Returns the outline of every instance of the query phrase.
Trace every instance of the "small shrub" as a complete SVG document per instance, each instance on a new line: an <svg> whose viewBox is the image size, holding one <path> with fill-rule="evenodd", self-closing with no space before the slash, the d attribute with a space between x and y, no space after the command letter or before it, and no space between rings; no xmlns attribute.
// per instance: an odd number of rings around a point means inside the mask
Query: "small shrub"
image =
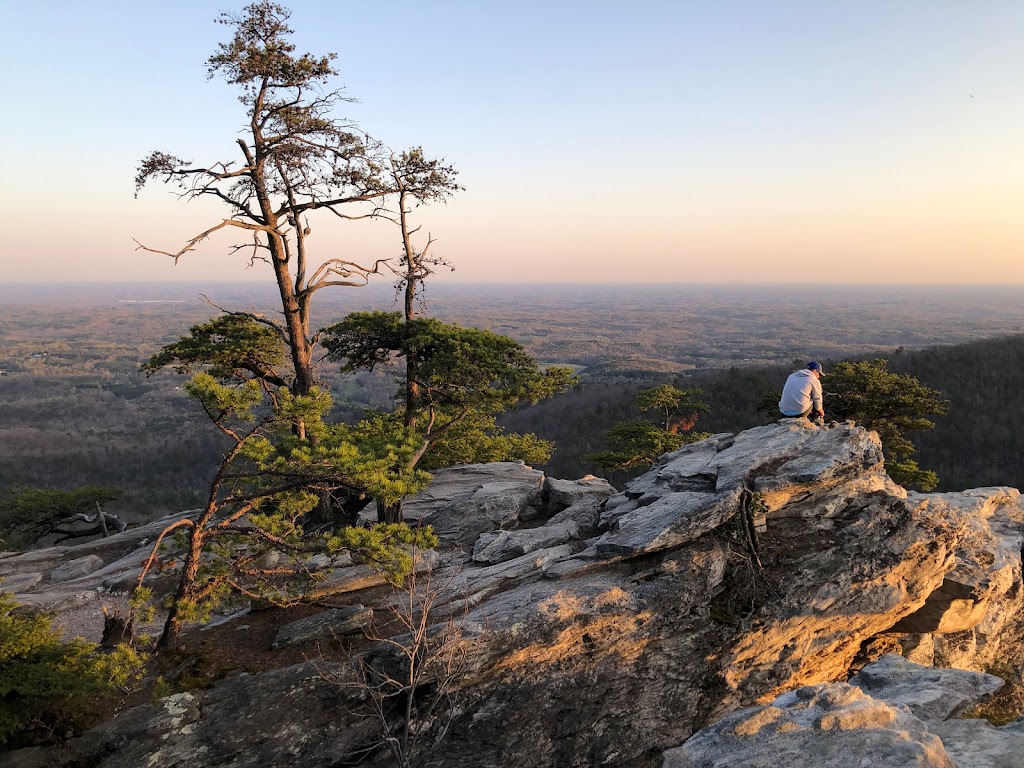
<svg viewBox="0 0 1024 768"><path fill-rule="evenodd" d="M142 656L128 645L122 645L107 654L96 653L96 645L78 639L64 642L45 614L15 610L19 607L10 593L0 593L0 745L13 746L47 739L57 728L72 729L85 714L91 698L125 685L140 674L144 662Z"/></svg>
<svg viewBox="0 0 1024 768"><path fill-rule="evenodd" d="M989 667L986 671L1004 680L1004 685L986 700L969 708L961 716L967 718L987 720L997 727L1008 724L1024 716L1024 681L1021 669L1015 669L1010 663L1002 662Z"/></svg>

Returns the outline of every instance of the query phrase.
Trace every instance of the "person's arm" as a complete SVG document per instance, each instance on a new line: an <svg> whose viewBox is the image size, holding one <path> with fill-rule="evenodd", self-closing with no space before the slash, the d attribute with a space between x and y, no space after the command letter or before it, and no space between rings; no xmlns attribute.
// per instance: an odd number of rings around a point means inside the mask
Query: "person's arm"
<svg viewBox="0 0 1024 768"><path fill-rule="evenodd" d="M812 379L812 385L811 392L812 404L817 414L824 420L823 399L821 385L816 375Z"/></svg>

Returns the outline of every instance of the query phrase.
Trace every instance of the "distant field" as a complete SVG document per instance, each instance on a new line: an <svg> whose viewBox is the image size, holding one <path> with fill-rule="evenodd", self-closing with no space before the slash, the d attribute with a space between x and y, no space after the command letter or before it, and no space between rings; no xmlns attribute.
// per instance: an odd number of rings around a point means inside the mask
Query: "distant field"
<svg viewBox="0 0 1024 768"><path fill-rule="evenodd" d="M427 312L445 319L495 330L519 340L537 359L572 365L583 373L582 390L510 420L516 427L563 440L560 463L568 472L584 468L583 457L596 448L602 428L625 415L617 400L627 397L631 382L804 360L880 354L1003 336L1024 330L1024 287L628 285L476 285L439 283L428 288ZM201 499L221 447L219 439L179 387L182 379L168 372L148 379L138 372L139 363L216 311L199 299L202 293L221 306L271 311L274 296L265 288L243 284L123 283L119 284L8 284L0 286L0 489L13 483L66 487L88 483L114 483L128 492L124 505L141 513L192 506ZM397 388L386 376L341 377L337 371L323 370L344 418L353 418L367 408L387 407ZM395 309L393 288L379 285L325 294L318 307L318 324L328 324L357 309ZM720 394L713 408L724 419L736 405L737 398ZM564 426L590 407L586 426Z"/></svg>
<svg viewBox="0 0 1024 768"><path fill-rule="evenodd" d="M1024 331L1024 286L993 286L638 284L628 285L578 284L462 284L439 281L429 286L425 304L429 314L513 336L539 360L557 360L577 365L671 372L684 370L790 361L794 358L838 356L970 341ZM201 293L223 306L240 308L273 307L274 297L269 287L242 283L122 283L118 284L10 284L0 287L0 310L12 305L34 307L45 315L45 307L79 308L131 317L133 310L150 319L163 317L171 334L215 311L198 299ZM384 283L362 288L324 292L317 306L321 322L325 325L356 309L396 309L394 289Z"/></svg>

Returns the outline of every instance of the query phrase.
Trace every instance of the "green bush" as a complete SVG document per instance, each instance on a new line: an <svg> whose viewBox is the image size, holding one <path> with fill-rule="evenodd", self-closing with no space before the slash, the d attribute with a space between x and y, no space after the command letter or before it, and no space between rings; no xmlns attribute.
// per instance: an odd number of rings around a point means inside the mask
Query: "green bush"
<svg viewBox="0 0 1024 768"><path fill-rule="evenodd" d="M84 714L91 698L125 685L142 671L143 659L134 649L123 645L108 654L97 653L95 645L79 639L63 642L46 614L19 610L12 595L0 592L0 745L15 746L45 739L57 729L73 729Z"/></svg>

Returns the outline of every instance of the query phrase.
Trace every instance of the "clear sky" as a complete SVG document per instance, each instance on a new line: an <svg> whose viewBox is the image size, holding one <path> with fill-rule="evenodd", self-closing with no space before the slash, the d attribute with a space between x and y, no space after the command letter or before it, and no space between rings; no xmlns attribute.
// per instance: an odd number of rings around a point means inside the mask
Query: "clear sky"
<svg viewBox="0 0 1024 768"><path fill-rule="evenodd" d="M1019 0L702 0L544 0L394 0L390 2L296 0L290 4L299 51L337 51L341 83L358 100L346 114L393 148L417 144L456 163L466 190L446 207L420 211L420 220L458 270L445 280L1024 283L1024 3ZM210 280L267 278L215 241L175 266L165 257L135 252L132 237L170 251L219 217L218 207L183 203L156 184L133 198L135 165L156 148L201 162L234 159L243 110L226 84L205 79L204 61L230 30L212 23L219 10L240 10L242 2L183 0L174 3L59 0L0 0L6 34L0 60L5 75L0 166L2 177L0 280ZM368 259L395 253L398 244L390 228L313 224L320 253Z"/></svg>

